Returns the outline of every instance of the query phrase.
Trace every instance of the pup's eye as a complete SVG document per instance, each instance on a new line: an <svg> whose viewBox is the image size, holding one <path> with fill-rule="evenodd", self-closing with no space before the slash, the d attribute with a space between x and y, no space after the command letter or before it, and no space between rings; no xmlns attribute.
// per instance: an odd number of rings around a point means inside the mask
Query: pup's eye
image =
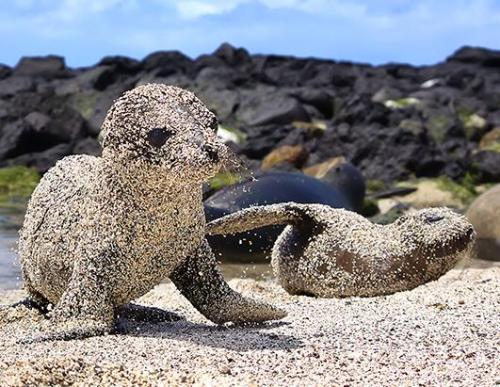
<svg viewBox="0 0 500 387"><path fill-rule="evenodd" d="M425 217L425 221L428 223L434 223L439 221L445 218L443 217L445 216L434 214L430 215L428 215Z"/></svg>
<svg viewBox="0 0 500 387"><path fill-rule="evenodd" d="M209 126L209 128L216 132L217 132L218 128L218 121L215 115L210 119Z"/></svg>
<svg viewBox="0 0 500 387"><path fill-rule="evenodd" d="M157 128L150 130L147 135L147 139L150 144L154 147L158 148L164 145L170 136L171 137L173 134L173 132L167 129L163 128Z"/></svg>

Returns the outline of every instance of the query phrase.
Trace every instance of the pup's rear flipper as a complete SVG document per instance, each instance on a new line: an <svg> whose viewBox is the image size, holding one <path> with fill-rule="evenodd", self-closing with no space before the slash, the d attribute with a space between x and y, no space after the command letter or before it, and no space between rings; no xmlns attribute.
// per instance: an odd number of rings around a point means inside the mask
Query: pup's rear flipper
<svg viewBox="0 0 500 387"><path fill-rule="evenodd" d="M282 203L263 206L250 207L214 220L207 224L206 229L208 235L234 234L252 230L258 228L272 225L291 224L300 222L304 215L304 209L308 206L290 202L288 203Z"/></svg>
<svg viewBox="0 0 500 387"><path fill-rule="evenodd" d="M42 318L47 312L47 304L42 304L31 298L27 298L25 299L10 305L4 305L0 306L0 326L19 320L26 319L26 318L33 319L37 319Z"/></svg>
<svg viewBox="0 0 500 387"><path fill-rule="evenodd" d="M181 292L205 317L218 324L222 324L227 322L242 323L260 322L280 319L286 316L286 312L268 304L244 297L230 288L217 268L216 260L206 240L194 255L187 258L185 262L174 271L170 278Z"/></svg>

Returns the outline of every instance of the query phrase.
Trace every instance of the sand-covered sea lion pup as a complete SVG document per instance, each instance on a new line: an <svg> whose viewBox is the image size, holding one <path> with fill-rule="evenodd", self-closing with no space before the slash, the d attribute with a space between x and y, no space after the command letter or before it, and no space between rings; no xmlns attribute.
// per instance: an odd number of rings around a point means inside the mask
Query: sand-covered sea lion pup
<svg viewBox="0 0 500 387"><path fill-rule="evenodd" d="M19 250L25 286L32 304L43 310L49 303L55 305L49 314L49 323L34 339L68 339L103 334L112 330L116 308L142 296L168 276L186 298L206 317L216 323L235 322L257 322L282 318L285 313L269 305L245 298L228 287L216 266L216 261L205 239L205 222L202 201L202 182L217 172L223 163L229 159L229 150L216 139L217 119L191 92L175 87L158 84L138 86L117 99L109 111L102 126L103 157L78 155L67 157L46 173L32 195L20 235Z"/></svg>
<svg viewBox="0 0 500 387"><path fill-rule="evenodd" d="M288 224L274 244L271 261L275 275L285 290L292 294L302 294L323 297L376 296L410 289L440 277L456 264L466 254L474 239L474 230L466 218L446 208L432 208L405 215L389 225L378 225L353 212L317 204L284 203L275 205L253 207L212 221L207 226L208 234L224 234L237 233L272 224Z"/></svg>

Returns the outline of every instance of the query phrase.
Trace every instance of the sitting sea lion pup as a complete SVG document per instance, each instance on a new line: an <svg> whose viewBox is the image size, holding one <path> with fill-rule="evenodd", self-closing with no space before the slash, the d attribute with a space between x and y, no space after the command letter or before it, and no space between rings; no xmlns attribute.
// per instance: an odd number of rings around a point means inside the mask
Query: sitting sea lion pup
<svg viewBox="0 0 500 387"><path fill-rule="evenodd" d="M299 204L291 202L282 204L252 207L210 222L207 226L207 232L212 235L237 233L269 225L288 224L276 241L272 251L272 261L273 270L280 283L288 293L324 297L376 296L410 289L440 277L450 269L464 256L474 240L474 230L466 218L446 208L434 208L421 210L401 217L393 223L385 226L374 224L356 213L319 204Z"/></svg>
<svg viewBox="0 0 500 387"><path fill-rule="evenodd" d="M191 92L172 86L150 84L137 87L117 99L109 111L102 126L103 157L81 155L66 157L46 173L32 195L20 235L19 250L25 284L31 303L43 310L49 303L56 305L49 313L49 324L35 339L69 339L103 334L112 331L115 309L143 295L168 276L187 299L206 317L216 323L235 322L260 322L284 317L285 313L269 305L245 298L228 287L216 266L216 261L205 238L205 222L202 201L202 182L214 174L229 157L229 150L216 139L217 119Z"/></svg>

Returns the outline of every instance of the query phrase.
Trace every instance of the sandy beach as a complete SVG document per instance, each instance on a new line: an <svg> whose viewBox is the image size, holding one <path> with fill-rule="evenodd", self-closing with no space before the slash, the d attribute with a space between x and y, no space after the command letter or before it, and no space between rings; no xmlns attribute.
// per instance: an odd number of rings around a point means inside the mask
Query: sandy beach
<svg viewBox="0 0 500 387"><path fill-rule="evenodd" d="M384 297L339 299L316 299L289 295L271 281L233 280L229 284L239 291L274 302L289 311L287 319L258 326L234 327L217 327L198 314L170 283L160 285L137 302L165 308L186 318L175 323L149 324L120 321L120 334L75 341L17 344L24 331L39 318L34 312L21 320L4 324L0 329L0 386L48 385L216 385L220 386L241 385L255 386L266 385L300 386L323 385L398 385L409 386L450 385L487 386L500 384L500 296L500 268L453 270L438 281L420 287L414 290ZM23 291L6 291L0 294L0 304L7 304L22 299Z"/></svg>

